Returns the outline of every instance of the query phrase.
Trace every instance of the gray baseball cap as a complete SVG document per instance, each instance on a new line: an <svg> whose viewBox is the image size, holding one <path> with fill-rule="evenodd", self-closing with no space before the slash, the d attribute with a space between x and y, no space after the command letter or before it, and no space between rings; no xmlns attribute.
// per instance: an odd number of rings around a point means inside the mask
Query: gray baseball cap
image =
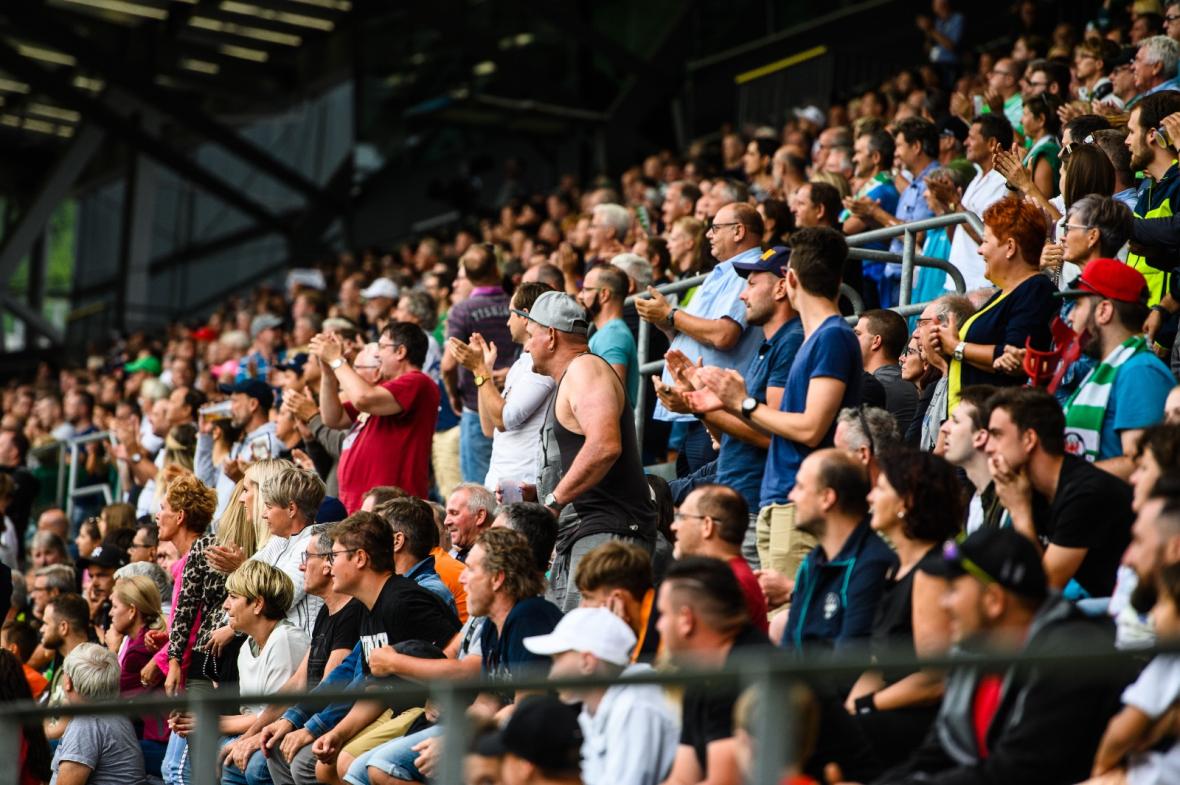
<svg viewBox="0 0 1180 785"><path fill-rule="evenodd" d="M542 293L536 300L528 312L513 308L514 313L548 328L552 328L562 332L586 335L589 329L589 321L585 309L570 295L554 291Z"/></svg>

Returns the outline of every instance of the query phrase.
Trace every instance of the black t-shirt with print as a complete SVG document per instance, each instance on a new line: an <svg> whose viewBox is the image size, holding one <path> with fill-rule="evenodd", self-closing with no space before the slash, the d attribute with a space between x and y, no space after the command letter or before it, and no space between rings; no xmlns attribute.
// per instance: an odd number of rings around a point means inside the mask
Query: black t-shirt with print
<svg viewBox="0 0 1180 785"><path fill-rule="evenodd" d="M411 640L426 641L443 650L461 626L457 616L438 596L400 575L391 574L381 591L372 609L363 615L359 627L359 637L362 648L364 673L370 676L369 657L373 651L384 646Z"/></svg>
<svg viewBox="0 0 1180 785"><path fill-rule="evenodd" d="M307 682L309 688L319 683L323 676L325 667L332 651L339 649L351 650L357 643L359 636L359 625L365 610L362 603L354 597L334 614L329 614L327 605L321 606L314 624L308 655Z"/></svg>

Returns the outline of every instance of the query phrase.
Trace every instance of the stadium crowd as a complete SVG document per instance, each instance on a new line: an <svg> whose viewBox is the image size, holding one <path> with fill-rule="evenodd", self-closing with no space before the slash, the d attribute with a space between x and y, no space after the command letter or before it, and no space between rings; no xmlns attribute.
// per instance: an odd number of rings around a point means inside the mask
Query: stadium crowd
<svg viewBox="0 0 1180 785"><path fill-rule="evenodd" d="M1180 221L1180 3L1107 4L1085 31L1045 22L1047 6L1018 2L1009 41L967 47L968 22L944 0L915 22L926 38L926 62L828 109L798 107L779 128L725 129L717 142L653 154L615 180L506 191L495 212L388 253L367 251L289 273L284 291L260 286L208 316L95 348L83 367L50 367L4 386L0 427L0 597L11 597L0 634L0 699L66 704L231 690L271 699L219 717L221 782L227 785L390 785L433 781L444 755L463 756L468 784L729 785L746 782L757 747L761 711L792 711L796 738L784 783L1174 783L1180 781L1180 659L1161 654L1127 677L1035 665L998 670L972 666L971 656L1136 650L1180 637ZM193 778L191 714L74 716L22 726L20 782L187 785ZM796 658L862 652L873 663L900 653L962 656L954 669L871 667L855 679L811 679L779 707L755 692L699 684L674 693L627 679L657 669L720 667L777 648ZM504 683L466 708L477 730L468 750L445 749L441 708L431 702L304 704L283 694L321 688L482 678ZM920 267L911 289L923 312L909 321L893 310L905 285L900 264L849 260L849 245L901 252L903 241L858 245L856 233L964 211L979 219L921 231L920 252L955 266L967 291L939 268ZM616 678L614 686L528 695L511 682L528 673ZM640 376L639 323L649 323L647 356L665 360L661 375ZM80 491L58 500L55 479L65 473ZM672 296L653 287L690 278L693 288ZM867 306L854 315L841 286L853 287Z"/></svg>

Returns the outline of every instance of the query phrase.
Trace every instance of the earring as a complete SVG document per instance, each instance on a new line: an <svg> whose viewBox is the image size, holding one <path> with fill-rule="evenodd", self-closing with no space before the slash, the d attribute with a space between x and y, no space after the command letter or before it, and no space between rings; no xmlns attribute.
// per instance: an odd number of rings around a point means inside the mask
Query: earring
<svg viewBox="0 0 1180 785"><path fill-rule="evenodd" d="M906 512L904 509L900 509L897 514L897 518L900 520L904 520Z"/></svg>

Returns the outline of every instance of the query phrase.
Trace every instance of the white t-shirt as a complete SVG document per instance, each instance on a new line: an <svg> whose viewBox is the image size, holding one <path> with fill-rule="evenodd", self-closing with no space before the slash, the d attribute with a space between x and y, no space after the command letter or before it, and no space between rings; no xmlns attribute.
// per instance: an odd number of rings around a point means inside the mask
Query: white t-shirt
<svg viewBox="0 0 1180 785"><path fill-rule="evenodd" d="M514 480L534 485L537 476L536 463L539 452L540 433L545 421L548 406L556 388L555 382L551 377L535 373L531 356L528 352L523 352L509 369L505 382L504 394L505 400L502 416L505 428L495 430L489 467L484 484L490 490L494 491L501 480Z"/></svg>
<svg viewBox="0 0 1180 785"><path fill-rule="evenodd" d="M241 647L238 656L239 688L242 695L259 695L276 693L297 669L309 647L309 638L303 631L284 619L274 628L263 649L258 650L253 639L247 639ZM267 704L251 704L240 706L242 714L259 714Z"/></svg>
<svg viewBox="0 0 1180 785"><path fill-rule="evenodd" d="M287 620L300 629L310 638L316 617L324 602L320 597L304 592L304 573L299 569L302 557L312 533L310 524L297 534L289 538L271 536L262 547L251 558L273 566L281 570L291 578L295 589L291 606L287 614Z"/></svg>
<svg viewBox="0 0 1180 785"><path fill-rule="evenodd" d="M978 245L960 224L953 234L949 261L956 266L963 275L967 291L993 286L984 276L984 262L978 251ZM994 168L987 173L976 176L968 185L963 194L962 208L979 216L990 206L1004 197L1007 193L1005 178ZM949 276L946 282L946 289L951 292L955 288Z"/></svg>
<svg viewBox="0 0 1180 785"><path fill-rule="evenodd" d="M1154 658L1142 672L1136 681L1124 690L1122 700L1124 704L1137 708L1153 720L1163 715L1180 697L1180 657L1173 655L1162 655ZM1170 785L1180 782L1180 743L1174 743L1166 752L1148 751L1130 755L1127 771L1127 780L1130 785Z"/></svg>

